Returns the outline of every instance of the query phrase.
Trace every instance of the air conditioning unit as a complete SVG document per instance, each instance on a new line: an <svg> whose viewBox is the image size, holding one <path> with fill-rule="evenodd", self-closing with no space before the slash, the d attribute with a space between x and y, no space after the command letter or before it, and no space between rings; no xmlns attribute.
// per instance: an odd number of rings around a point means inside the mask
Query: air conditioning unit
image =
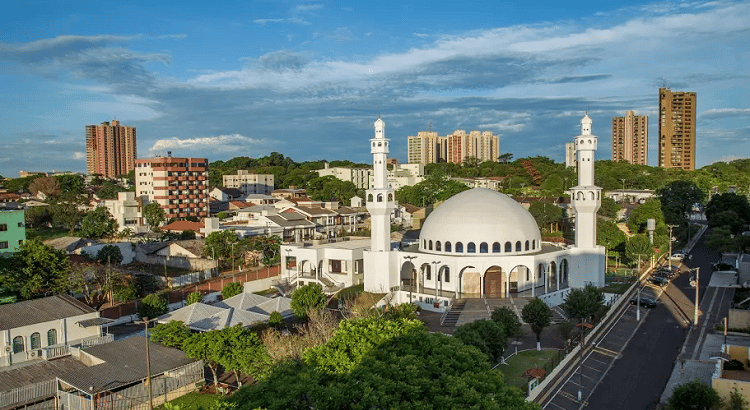
<svg viewBox="0 0 750 410"><path fill-rule="evenodd" d="M36 356L36 352L35 351L31 351L30 354L31 357L35 357Z"/></svg>

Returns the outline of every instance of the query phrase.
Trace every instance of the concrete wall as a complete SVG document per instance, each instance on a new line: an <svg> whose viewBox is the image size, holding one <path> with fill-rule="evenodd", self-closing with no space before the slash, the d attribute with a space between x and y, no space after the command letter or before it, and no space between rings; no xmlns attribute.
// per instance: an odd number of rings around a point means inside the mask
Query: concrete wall
<svg viewBox="0 0 750 410"><path fill-rule="evenodd" d="M729 311L728 322L728 328L733 329L750 328L750 310L731 309L730 307Z"/></svg>
<svg viewBox="0 0 750 410"><path fill-rule="evenodd" d="M85 254L93 258L95 258L97 254L103 247L111 245L116 246L120 249L123 257L122 264L127 264L132 263L136 255L131 242L121 242L119 243L109 243L87 246L80 248L80 254Z"/></svg>

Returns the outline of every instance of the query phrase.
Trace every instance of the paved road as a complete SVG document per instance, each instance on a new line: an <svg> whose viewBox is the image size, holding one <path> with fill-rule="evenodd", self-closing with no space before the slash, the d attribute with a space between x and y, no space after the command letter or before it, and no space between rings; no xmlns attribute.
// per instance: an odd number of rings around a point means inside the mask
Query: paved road
<svg viewBox="0 0 750 410"><path fill-rule="evenodd" d="M700 306L702 311L710 313L699 318L699 328L690 330L690 326L685 326L686 321L692 322L693 314L695 291L689 284L689 274L685 273L674 279L659 299L660 305L647 316L630 342L622 352L621 360L617 360L605 377L588 400L588 407L596 409L651 409L656 407L678 357L688 336L695 339L692 344L688 341L685 354L692 354L694 349L702 340L699 335L713 331L713 326L727 311L732 292L722 288L707 288L710 280L711 264L719 259L719 255L705 246L704 235L691 251L693 258L685 261L686 268L700 267L702 274L700 278Z"/></svg>

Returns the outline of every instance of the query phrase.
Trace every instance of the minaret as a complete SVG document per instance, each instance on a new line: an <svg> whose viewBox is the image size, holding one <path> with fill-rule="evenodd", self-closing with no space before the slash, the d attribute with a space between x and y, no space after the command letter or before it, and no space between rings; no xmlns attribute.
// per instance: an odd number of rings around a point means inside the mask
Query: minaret
<svg viewBox="0 0 750 410"><path fill-rule="evenodd" d="M385 122L379 117L374 124L375 130L375 136L370 141L373 157L374 179L373 186L367 192L367 200L366 207L371 216L371 252L385 252L390 251L390 216L395 208L394 193L387 180L387 165L386 161L389 150L389 139L385 138L384 132Z"/></svg>
<svg viewBox="0 0 750 410"><path fill-rule="evenodd" d="M581 121L581 134L575 138L575 144L578 166L578 185L571 189L571 203L576 216L576 223L575 246L579 248L596 248L596 225L597 211L601 205L601 188L594 185L594 153L597 148L597 137L591 134L592 121L586 114Z"/></svg>

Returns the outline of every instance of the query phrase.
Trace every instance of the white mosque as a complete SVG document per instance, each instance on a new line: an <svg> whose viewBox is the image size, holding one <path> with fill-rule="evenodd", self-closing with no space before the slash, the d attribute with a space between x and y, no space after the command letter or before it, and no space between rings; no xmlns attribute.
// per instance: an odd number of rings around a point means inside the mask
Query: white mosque
<svg viewBox="0 0 750 410"><path fill-rule="evenodd" d="M591 134L591 119L586 115L581 122L581 134L575 138L578 166L578 185L570 189L571 203L575 213L576 229L575 245L569 246L543 242L536 221L527 210L510 197L496 191L480 188L467 190L445 201L427 217L420 232L418 245L395 251L390 238L391 215L396 205L392 187L388 184L386 159L390 142L385 136L385 123L379 118L375 123L375 136L370 141L374 170L374 185L367 193L367 208L371 216L371 239L310 246L299 244L282 246L282 254L287 256L285 272L291 282L351 285L363 282L366 292L386 293L390 303L417 302L428 308L444 309L454 298L509 298L517 296L539 297L551 305L559 304L571 288L581 288L589 284L604 286L605 248L596 245L596 213L601 203L601 188L594 185L594 153L597 148L597 137ZM342 267L350 267L348 272L342 272Z"/></svg>

